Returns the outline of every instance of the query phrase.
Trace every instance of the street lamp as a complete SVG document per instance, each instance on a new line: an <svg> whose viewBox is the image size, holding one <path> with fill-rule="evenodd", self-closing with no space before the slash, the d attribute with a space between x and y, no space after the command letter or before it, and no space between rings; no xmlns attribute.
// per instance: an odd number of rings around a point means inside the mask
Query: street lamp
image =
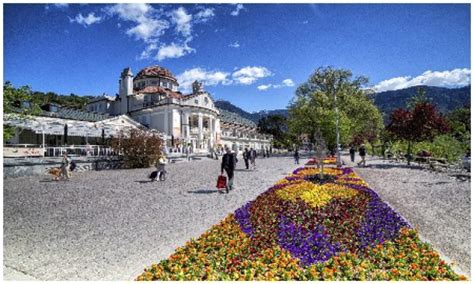
<svg viewBox="0 0 474 284"><path fill-rule="evenodd" d="M341 165L341 161L340 148L339 141L340 137L339 132L339 121L338 117L337 98L335 88L333 88L334 104L335 111L336 117L336 163L337 167L340 167Z"/></svg>

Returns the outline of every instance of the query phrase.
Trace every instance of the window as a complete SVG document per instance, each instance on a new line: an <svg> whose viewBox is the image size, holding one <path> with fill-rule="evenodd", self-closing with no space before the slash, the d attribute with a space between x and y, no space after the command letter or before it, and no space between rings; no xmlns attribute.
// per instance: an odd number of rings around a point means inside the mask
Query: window
<svg viewBox="0 0 474 284"><path fill-rule="evenodd" d="M152 85L156 85L159 83L155 80L154 80L152 81L151 82Z"/></svg>
<svg viewBox="0 0 474 284"><path fill-rule="evenodd" d="M199 100L197 99L196 98L194 102L196 103L194 104L199 104Z"/></svg>
<svg viewBox="0 0 474 284"><path fill-rule="evenodd" d="M205 96L204 101L206 105L210 102L209 101L207 97L206 98Z"/></svg>

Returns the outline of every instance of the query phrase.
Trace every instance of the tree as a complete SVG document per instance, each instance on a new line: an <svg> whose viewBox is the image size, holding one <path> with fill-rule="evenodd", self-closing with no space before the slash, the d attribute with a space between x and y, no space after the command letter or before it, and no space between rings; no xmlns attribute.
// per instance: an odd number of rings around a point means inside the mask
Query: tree
<svg viewBox="0 0 474 284"><path fill-rule="evenodd" d="M335 69L331 67L320 67L311 75L308 81L298 87L295 96L291 102L289 108L289 127L290 131L298 136L305 134L310 138L310 142L314 144L315 134L321 130L321 134L329 148L336 148L336 114L334 110L335 105L334 96L335 95L338 109L340 141L341 144L349 144L355 137L364 137L364 140L369 139L374 140L373 137L377 137L379 132L383 127L383 123L381 113L374 104L370 93L364 90L363 87L368 82L367 78L361 76L354 79L351 71L343 69Z"/></svg>
<svg viewBox="0 0 474 284"><path fill-rule="evenodd" d="M3 109L4 113L15 113L19 114L21 118L23 118L28 115L38 115L41 111L39 106L40 102L36 99L32 97L32 92L29 86L24 86L17 89L8 80L4 85L3 90ZM3 138L4 142L10 140L13 136L15 132L15 128L10 126L4 125Z"/></svg>
<svg viewBox="0 0 474 284"><path fill-rule="evenodd" d="M263 117L258 121L258 128L259 132L273 135L273 145L278 148L287 147L291 146L292 144L291 138L288 133L288 122L286 117L282 115L271 115Z"/></svg>
<svg viewBox="0 0 474 284"><path fill-rule="evenodd" d="M412 110L402 109L396 109L391 113L390 120L387 130L397 139L408 141L407 160L409 166L412 156L412 146L414 142L430 141L437 135L447 133L449 130L449 126L445 119L437 111L434 105L428 102L421 101L415 104Z"/></svg>
<svg viewBox="0 0 474 284"><path fill-rule="evenodd" d="M123 157L127 166L131 168L138 168L149 167L157 162L163 154L161 150L163 144L162 140L157 133L149 132L139 129L133 129L127 132L121 131L118 136L111 139L110 143L111 147Z"/></svg>

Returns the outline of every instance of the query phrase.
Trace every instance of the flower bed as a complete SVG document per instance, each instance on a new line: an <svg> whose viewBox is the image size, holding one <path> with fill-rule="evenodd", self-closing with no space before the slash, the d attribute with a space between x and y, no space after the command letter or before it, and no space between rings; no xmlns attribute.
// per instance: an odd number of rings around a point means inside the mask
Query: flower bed
<svg viewBox="0 0 474 284"><path fill-rule="evenodd" d="M336 163L336 157L328 157L323 159L323 164L331 165L335 165ZM304 165L317 165L318 163L318 158L313 157L309 159L309 161Z"/></svg>
<svg viewBox="0 0 474 284"><path fill-rule="evenodd" d="M421 241L416 232L403 218L379 198L375 192L349 168L324 168L324 174L334 177L331 182L322 183L310 178L318 173L315 168L297 168L290 176L279 181L272 187L228 216L218 224L211 228L196 240L192 240L179 249L167 259L146 269L136 280L466 280L464 276L457 275L428 244Z"/></svg>

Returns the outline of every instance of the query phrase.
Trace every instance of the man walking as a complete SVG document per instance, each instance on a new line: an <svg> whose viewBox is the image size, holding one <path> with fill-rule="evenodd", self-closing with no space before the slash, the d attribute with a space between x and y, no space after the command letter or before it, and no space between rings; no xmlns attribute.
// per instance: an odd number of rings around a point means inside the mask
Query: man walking
<svg viewBox="0 0 474 284"><path fill-rule="evenodd" d="M227 146L225 149L226 153L224 154L222 158L221 171L221 175L223 175L225 169L228 179L228 183L226 187L226 193L233 189L233 184L235 165L236 167L237 160L234 153L232 153L230 149Z"/></svg>
<svg viewBox="0 0 474 284"><path fill-rule="evenodd" d="M249 169L249 165L250 151L249 153L248 148L245 148L244 152L243 153L243 157L247 171Z"/></svg>
<svg viewBox="0 0 474 284"><path fill-rule="evenodd" d="M297 147L296 146L294 153L294 158L295 164L299 164L299 151Z"/></svg>
<svg viewBox="0 0 474 284"><path fill-rule="evenodd" d="M250 150L250 161L253 169L255 170L256 168L256 162L255 162L257 154L256 149L255 151L252 147Z"/></svg>
<svg viewBox="0 0 474 284"><path fill-rule="evenodd" d="M366 155L366 151L365 146L366 145L362 144L359 149L359 154L361 158L361 161L357 163L357 164L359 167L362 163L365 168L366 164L365 157Z"/></svg>
<svg viewBox="0 0 474 284"><path fill-rule="evenodd" d="M350 150L349 149L350 154L351 162L354 162L355 160L355 149L354 145L351 145Z"/></svg>

